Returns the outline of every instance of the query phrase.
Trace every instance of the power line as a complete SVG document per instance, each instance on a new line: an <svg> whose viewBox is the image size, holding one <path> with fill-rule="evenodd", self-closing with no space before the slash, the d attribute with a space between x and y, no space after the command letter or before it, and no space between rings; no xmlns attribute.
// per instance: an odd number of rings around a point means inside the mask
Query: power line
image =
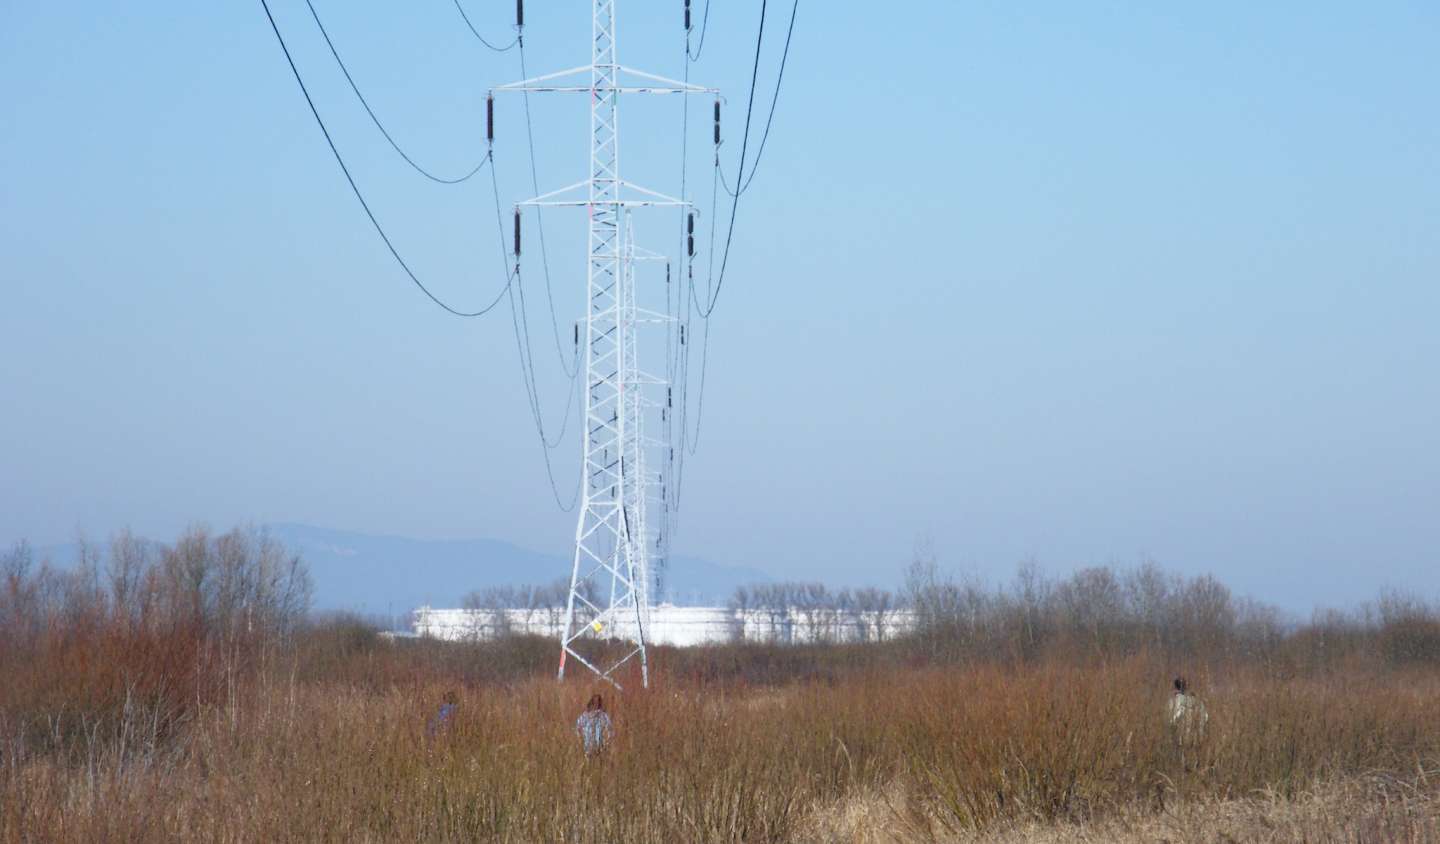
<svg viewBox="0 0 1440 844"><path fill-rule="evenodd" d="M737 191L730 192L733 199L726 244L723 252L719 277L715 282L714 290L706 306L700 310L701 316L708 319L718 301L728 265L728 257L733 237L738 201L748 183L744 178L745 165L761 51L767 1L762 0L761 18L757 38L757 42L740 159L736 179ZM778 99L780 83L783 79L784 60L788 55L799 0L794 1L781 67L772 104L771 117L773 118L774 104ZM718 154L715 167L720 168ZM768 138L768 120L766 134Z"/></svg>
<svg viewBox="0 0 1440 844"><path fill-rule="evenodd" d="M683 483L683 456L687 453L692 456L697 452L700 428L703 421L703 400L706 381L704 377L708 366L708 337L710 322L708 316L701 316L705 332L705 338L702 345L702 362L700 388L696 411L695 437L691 439L689 433L689 419L688 380L690 347L686 345L683 368L684 378L681 424L681 451L682 463L676 478ZM713 292L717 216L716 211L720 189L719 184L719 169L717 165L712 171L712 204L710 214L710 248L707 258L708 263L707 300ZM689 296L685 317L687 328L691 323L692 313L700 313L696 300L698 296L692 275L687 286Z"/></svg>
<svg viewBox="0 0 1440 844"><path fill-rule="evenodd" d="M743 176L748 144L758 72L766 16L767 0L762 0L761 12L749 95L739 163L738 185ZM734 226L740 193L734 193L726 244L722 261L719 282L707 297L707 307L699 309L702 318L708 319L718 299L719 290L723 287L724 274L728 261L728 254L733 236ZM717 174L720 167L720 157L717 148L715 164Z"/></svg>
<svg viewBox="0 0 1440 844"><path fill-rule="evenodd" d="M687 31L687 61L694 62L698 61L703 50L708 29L708 17L710 9L710 0L706 0L706 3L702 18L702 29L699 40L699 43L692 56L689 50L688 37Z"/></svg>
<svg viewBox="0 0 1440 844"><path fill-rule="evenodd" d="M544 232L542 208L536 206L536 212L542 267L553 334L562 369L572 380L579 369L580 363L577 344L572 365L566 365L556 314ZM532 189L536 195L540 194L529 95L529 91L523 91L523 95L532 182ZM526 66L523 36L517 36L522 78L529 78Z"/></svg>
<svg viewBox="0 0 1440 844"><path fill-rule="evenodd" d="M702 315L705 331L705 337L702 347L702 363L699 395L697 404L695 434L693 439L689 439L688 428L688 405L687 403L686 422L687 427L684 435L688 441L689 453L693 456L698 449L700 430L703 420L703 401L706 381L705 376L708 365L708 341L710 322L708 315ZM709 276L713 281L714 273L714 251L716 215L714 211L715 200L718 196L718 191L713 183L718 181L719 171L717 166L712 177L711 249L708 256L709 264ZM694 303L694 293L692 284L691 305L699 312ZM713 289L707 289L707 300L713 293ZM688 359L686 368L688 380Z"/></svg>
<svg viewBox="0 0 1440 844"><path fill-rule="evenodd" d="M516 267L517 283L515 287L519 300L518 309L512 294L511 301L512 322L525 385L534 423L540 440L550 488L557 505L564 512L571 512L577 504L580 488L579 478L568 505L562 500L555 479L550 453L563 442L571 416L579 371L578 346L574 368L566 367L560 343L545 248L542 222L540 226L541 252L550 309L551 322L557 349L561 356L561 365L569 380L566 405L562 415L562 423L552 442L545 432L543 409L539 395L538 379L534 367L523 278ZM494 194L497 223L503 255L505 233L498 184L492 169L492 187ZM538 194L538 181L527 91L526 98L527 135L530 139L530 159L532 179ZM526 75L523 41L519 39L522 75Z"/></svg>
<svg viewBox="0 0 1440 844"><path fill-rule="evenodd" d="M774 117L786 66L798 7L798 0L792 6L792 11L781 61L778 72L776 86L774 90L764 132L754 160L751 164L749 177L745 179L744 186L739 186L737 178L737 192L742 195L749 187L754 178L767 143ZM722 184L724 184L723 167L721 172ZM736 194L730 192L727 185L727 193Z"/></svg>
<svg viewBox="0 0 1440 844"><path fill-rule="evenodd" d="M308 105L348 183L377 232L395 259L410 278L433 302L451 314L463 317L479 316L490 311L508 296L518 347L521 341L521 330L515 322L515 302L514 289L518 280L518 271L512 274L506 269L506 283L494 300L481 310L472 312L458 311L439 299L425 287L403 259L373 213L344 161L309 92L297 67L266 0L260 0L269 22ZM563 511L569 512L574 509L579 493L578 483L570 504L566 505L562 499L555 481L549 452L552 447L546 439L539 404L538 395L530 380L533 372L525 366L525 354L521 350L522 374L542 446L542 451L551 490L557 505ZM498 183L494 172L492 152L487 154L480 164L491 163L492 182L500 231L502 262L504 253L504 231L499 206ZM564 436L573 403L573 389L564 415L565 421L555 444ZM523 309L523 289L521 295Z"/></svg>
<svg viewBox="0 0 1440 844"><path fill-rule="evenodd" d="M553 446L546 438L537 387L534 382L533 367L528 364L529 355L528 322L522 336L521 322L517 319L514 294L511 287L521 290L521 311L523 315L523 281L519 280L518 262L512 275L506 266L507 277L519 284L507 284L514 332L521 365L522 377L536 430L542 447L542 455L551 492L558 508L563 512L572 512L578 501L581 483L578 478L575 491L568 506L564 503L555 480L550 452L562 440L568 425L576 378L571 378L571 395L565 411L561 431ZM505 230L498 189L498 180L492 167L492 190L494 198L502 264L505 263Z"/></svg>
<svg viewBox="0 0 1440 844"><path fill-rule="evenodd" d="M275 35L306 101L348 183L367 216L389 251L410 279L430 300L450 314L460 317L476 317L487 313L498 305L509 289L512 279L507 276L506 284L490 303L477 311L459 311L437 297L423 284L402 257L370 208L339 151L308 90L274 18L266 0L260 0ZM482 164L493 160L488 153Z"/></svg>
<svg viewBox="0 0 1440 844"><path fill-rule="evenodd" d="M486 47L496 52L505 52L515 47L519 40L519 35L509 44L504 47L499 47L493 44L481 35L475 27L468 16L459 0L454 0L454 4L471 33Z"/></svg>
<svg viewBox="0 0 1440 844"><path fill-rule="evenodd" d="M761 141L755 158L751 163L749 175L741 186L737 175L737 190L732 192L726 184L726 191L732 196L737 197L747 191L753 181L767 144L784 76L798 5L798 0L793 5L784 48L770 107ZM722 186L725 183L722 166L721 171Z"/></svg>
<svg viewBox="0 0 1440 844"><path fill-rule="evenodd" d="M688 386L690 344L686 345L681 355L682 362L678 368L681 372L680 461L675 468L675 509L678 510L683 483L683 460L686 453L693 455L697 452L703 421L703 411L708 363L709 318L718 300L720 286L723 281L733 234L738 199L750 186L766 146L777 105L798 10L798 0L793 3L780 65L764 132L748 177L742 182L758 74L758 65L762 47L766 7L762 0L761 19L757 35L756 55L754 63L736 191L732 191L724 181L720 159L717 151L712 182L712 197L709 266L705 307L699 307L692 273L688 279L686 289L689 295L689 307L685 308L684 324L689 328L692 309L701 316L704 323L704 337L702 341L699 392L696 403L694 436L690 436ZM721 186L734 198L719 281L715 278L714 266L715 248L716 204ZM685 199L684 182L686 171L682 163L682 188L681 199ZM698 59L699 50L691 57L687 34L687 58ZM689 146L682 144L682 162ZM688 120L682 137L688 138ZM702 23L702 48L706 23ZM705 19L708 24L708 0Z"/></svg>
<svg viewBox="0 0 1440 844"><path fill-rule="evenodd" d="M567 403L562 428L554 446L545 438L535 385L530 382L521 346L519 325L515 323L515 305L513 292L510 296L511 313L517 340L517 348L522 358L522 378L525 379L527 392L542 447L542 455L551 492L558 508L563 512L572 512L578 500L583 472L577 478L576 486L568 506L562 499L555 478L550 453L562 440L569 421L575 382L571 381L570 399Z"/></svg>
<svg viewBox="0 0 1440 844"><path fill-rule="evenodd" d="M528 324L528 310L525 300L522 277L517 262L515 276L517 282L514 286L518 292L520 304L518 318L519 322L516 326L518 345L523 332L523 347L521 353L522 374L525 378L527 385L527 391L535 418L537 430L545 447L552 450L557 447L562 440L567 429L571 407L573 403L573 389L564 412L561 429L552 443L546 435L543 423L542 405L539 398L538 378L535 373L533 361L533 351ZM498 193L497 189L497 221L500 221L501 240L503 248L504 233L502 216L499 212ZM573 387L578 375L578 367L575 372L567 373L568 379ZM515 317L515 308L512 300L512 322Z"/></svg>
<svg viewBox="0 0 1440 844"><path fill-rule="evenodd" d="M538 378L535 373L533 361L533 352L528 325L528 313L523 290L523 278L517 274L517 282L514 286L519 295L519 322L517 326L517 345L523 333L523 349L521 353L522 374L526 379L528 391L537 426L537 430L546 449L552 450L558 447L562 441L568 428L570 413L573 403L574 390L569 390L566 406L562 416L562 425L553 442L546 436L543 423L542 405L539 398ZM574 386L578 372L569 377L569 383ZM515 307L512 300L512 322L515 317Z"/></svg>
<svg viewBox="0 0 1440 844"><path fill-rule="evenodd" d="M667 453L664 476L669 483L662 483L662 514L656 573L656 591L663 591L662 585L669 554L669 542L677 530L681 479L685 454L685 415L688 402L688 345L685 341L689 322L688 284L683 278L678 286L672 282L669 262L666 267L666 377L669 384L679 390L679 417L673 403L662 412ZM689 275L693 259L686 247L687 228L688 177L689 95L682 98L682 142L678 255L681 271ZM690 49L690 33L688 27L685 36L685 59L683 63L683 85L688 88L690 81L690 65L693 61ZM709 0L707 0L705 20L708 25ZM705 28L702 24L702 48Z"/></svg>
<svg viewBox="0 0 1440 844"><path fill-rule="evenodd" d="M553 448L559 445L567 428L573 399L575 381L571 381L570 399L567 404L563 419L562 428L553 446L545 437L539 405L537 388L530 380L534 373L526 366L525 351L521 342L521 330L516 318L515 298L513 292L508 291L512 318L517 344L517 352L521 358L522 379L525 383L526 390L542 448L542 456L546 471L548 483L557 507L563 512L572 512L579 497L580 483L577 477L577 483L569 504L564 503L555 479L550 453ZM521 310L524 307L522 296Z"/></svg>
<svg viewBox="0 0 1440 844"><path fill-rule="evenodd" d="M311 0L306 0L307 5L330 51L354 93L377 128L397 153L413 168L422 175L431 180L443 184L455 184L463 182L475 175L484 166L485 157L463 176L452 178L437 176L411 158L394 139L377 116L356 83L321 20Z"/></svg>
<svg viewBox="0 0 1440 844"><path fill-rule="evenodd" d="M698 449L702 422L703 424L703 401L705 393L706 377L708 366L708 344L711 322L706 320L704 324L704 338L702 342L700 389L697 403L695 432L689 446L692 457Z"/></svg>
<svg viewBox="0 0 1440 844"><path fill-rule="evenodd" d="M680 397L680 457L683 461L686 410L688 406L688 344L674 345L674 362L667 361L667 376L673 385L678 382ZM681 259L681 269L686 275L679 290L689 293L689 280L693 275L693 256L686 247L687 229L687 208L681 205L679 217L679 242L677 254ZM682 171L680 195L682 202L688 202L688 141L689 131L688 108L689 96L682 97ZM690 319L689 297L675 296L675 321L680 323L682 332L689 328ZM672 481L674 485L674 496L678 502L680 472L676 470L672 459ZM667 432L667 440L673 440L675 408L668 408L670 428ZM684 82L688 87L690 79L690 61L684 63ZM667 318L669 314L670 290L667 284ZM689 59L689 32L686 36L686 54ZM667 353L669 353L673 340L667 335ZM705 16L708 22L709 4L707 0ZM681 378L675 378L677 372L681 372ZM671 330L667 322L667 332Z"/></svg>
<svg viewBox="0 0 1440 844"><path fill-rule="evenodd" d="M569 412L574 398L567 402L561 429L554 443L550 442L546 435L538 385L533 366L533 353L529 336L522 280L517 259L514 272L510 274L515 283L511 286L519 291L520 306L517 318L513 292L511 296L511 309L522 373L537 432L547 452L557 447L568 427ZM497 180L492 167L492 183L502 260L504 262L505 233ZM572 375L569 380L574 384L576 377Z"/></svg>
<svg viewBox="0 0 1440 844"><path fill-rule="evenodd" d="M751 173L744 186L739 189L741 193L747 190L754 177L766 146L772 125L788 59L788 54L792 40L795 23L798 12L798 6L799 0L794 0L781 60L777 75L776 87L772 95L772 100L767 118L766 125L756 157L751 166Z"/></svg>

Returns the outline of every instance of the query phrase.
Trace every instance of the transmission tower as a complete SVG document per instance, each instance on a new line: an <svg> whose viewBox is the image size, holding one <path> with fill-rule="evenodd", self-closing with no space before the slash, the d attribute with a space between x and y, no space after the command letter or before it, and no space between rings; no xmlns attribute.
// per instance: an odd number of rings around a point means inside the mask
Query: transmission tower
<svg viewBox="0 0 1440 844"><path fill-rule="evenodd" d="M641 323L669 321L672 317L638 308L635 293L636 263L664 258L635 246L630 216L634 209L646 207L690 208L690 203L622 180L620 173L619 100L627 94L718 94L718 91L620 66L617 56L615 0L592 0L592 63L498 87L491 92L573 93L590 95L590 159L587 179L520 203L516 209L516 253L519 249L520 207L582 207L588 210L587 301L584 330L585 390L582 477L572 568L557 676L563 679L569 658L617 686L616 670L638 658L642 684L648 686L646 639L649 617L650 548L662 521L649 518L647 511L659 479L645 455L660 443L645 436L645 417L672 402L667 380L640 369L636 329ZM619 659L608 665L580 653L584 639L619 639L628 643Z"/></svg>

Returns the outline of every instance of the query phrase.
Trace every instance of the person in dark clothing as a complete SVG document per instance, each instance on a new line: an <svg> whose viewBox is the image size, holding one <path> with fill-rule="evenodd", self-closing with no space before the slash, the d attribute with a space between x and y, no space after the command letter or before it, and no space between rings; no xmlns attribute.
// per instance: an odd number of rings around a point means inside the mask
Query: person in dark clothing
<svg viewBox="0 0 1440 844"><path fill-rule="evenodd" d="M447 728L458 707L458 694L453 690L449 690L444 694L440 707L427 726L427 736L433 737Z"/></svg>

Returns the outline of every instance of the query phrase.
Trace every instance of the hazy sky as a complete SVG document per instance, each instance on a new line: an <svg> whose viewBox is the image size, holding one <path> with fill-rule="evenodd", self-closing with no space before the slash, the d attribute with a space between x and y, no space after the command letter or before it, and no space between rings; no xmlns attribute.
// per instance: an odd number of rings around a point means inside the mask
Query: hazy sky
<svg viewBox="0 0 1440 844"><path fill-rule="evenodd" d="M1148 557L1182 573L1212 571L1237 588L1292 606L1360 600L1387 584L1440 593L1440 111L1436 107L1440 10L1434 3L958 3L877 4L804 2L772 136L756 181L741 205L729 277L714 322L700 451L688 464L679 552L833 583L893 582L917 537L930 536L944 564L998 581L1029 557L1052 571ZM553 504L526 402L508 310L467 322L446 316L415 291L370 229L304 104L258 2L0 3L0 538L52 542L126 527L165 538L190 522L288 521L421 537L493 537L563 554L575 527ZM399 140L434 169L461 172L482 153L484 90L521 77L517 53L491 54L472 39L449 0L398 3L314 1L358 81ZM500 289L502 260L488 177L453 188L422 181L385 144L345 86L301 1L271 4L338 142L401 250L444 297L475 308ZM695 80L726 90L726 170L734 172L759 2L716 2ZM679 190L679 99L623 103L622 171L670 193ZM668 76L682 74L681 0L621 2L620 60ZM587 153L583 96L534 101L542 191L583 179ZM527 64L531 74L588 63L588 3L534 0L527 6ZM583 307L582 211L545 217L561 332ZM538 269L527 254L527 296L547 415L558 417L565 398ZM496 154L503 206L530 195L519 100L501 100ZM691 186L704 206L711 192L706 99L691 128ZM471 18L495 40L509 36L513 3L470 0ZM673 218L642 223L655 248L673 250ZM563 490L574 482L577 447L565 447L555 464ZM768 46L777 49L790 4L772 2ZM763 107L778 56L770 49L761 68Z"/></svg>

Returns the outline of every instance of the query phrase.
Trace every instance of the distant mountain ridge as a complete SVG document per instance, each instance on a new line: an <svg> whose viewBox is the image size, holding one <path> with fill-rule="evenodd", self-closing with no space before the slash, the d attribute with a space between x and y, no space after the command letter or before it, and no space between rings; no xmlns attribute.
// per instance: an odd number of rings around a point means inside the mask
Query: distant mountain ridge
<svg viewBox="0 0 1440 844"><path fill-rule="evenodd" d="M427 540L332 529L292 523L276 523L262 529L304 558L314 581L314 608L322 611L345 610L380 617L401 617L415 606L458 607L469 591L495 586L550 583L570 576L570 557L545 554L493 539ZM739 585L773 580L767 573L753 568L727 566L697 558L679 557L672 559L664 577L667 594L654 599L687 604L724 604ZM48 556L59 565L72 565L76 556L75 544L36 548L37 558Z"/></svg>
<svg viewBox="0 0 1440 844"><path fill-rule="evenodd" d="M548 583L570 576L571 559L532 551L504 541L489 539L429 540L374 535L294 524L277 524L266 527L270 534L301 554L308 564L316 585L317 609L344 609L376 614L401 611L424 604L439 607L458 607L467 592L492 586ZM726 566L697 558L677 557L671 561L664 578L677 603L725 603L738 585L773 580L768 574L754 568Z"/></svg>

